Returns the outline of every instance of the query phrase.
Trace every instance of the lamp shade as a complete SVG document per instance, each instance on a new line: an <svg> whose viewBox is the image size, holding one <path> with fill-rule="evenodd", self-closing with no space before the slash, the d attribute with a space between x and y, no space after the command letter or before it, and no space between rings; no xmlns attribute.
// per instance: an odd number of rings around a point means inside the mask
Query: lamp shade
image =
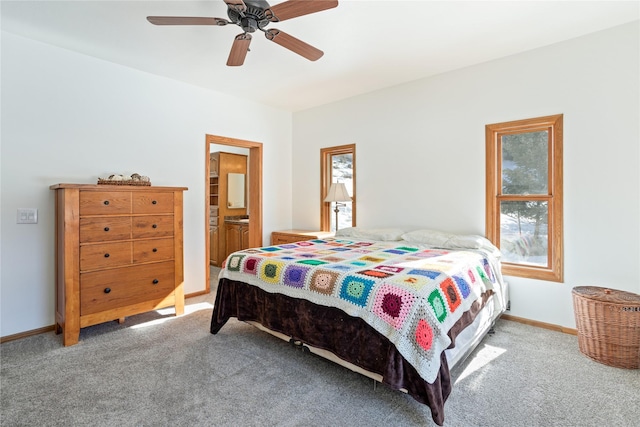
<svg viewBox="0 0 640 427"><path fill-rule="evenodd" d="M344 183L332 183L330 187L327 195L323 202L346 202L353 201L349 195Z"/></svg>

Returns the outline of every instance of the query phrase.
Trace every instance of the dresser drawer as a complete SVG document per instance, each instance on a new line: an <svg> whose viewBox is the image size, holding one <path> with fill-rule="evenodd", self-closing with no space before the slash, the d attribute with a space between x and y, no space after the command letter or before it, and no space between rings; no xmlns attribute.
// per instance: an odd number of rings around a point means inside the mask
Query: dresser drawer
<svg viewBox="0 0 640 427"><path fill-rule="evenodd" d="M169 260L174 259L174 238L168 238L166 239L159 239L135 241L133 243L133 263L139 263Z"/></svg>
<svg viewBox="0 0 640 427"><path fill-rule="evenodd" d="M173 261L126 267L109 271L106 275L104 271L84 273L80 274L80 316L86 315L144 302L162 299L175 291L175 266Z"/></svg>
<svg viewBox="0 0 640 427"><path fill-rule="evenodd" d="M174 198L173 192L145 192L143 193L133 193L133 201L132 205L133 213L140 214L167 213L172 213L174 208Z"/></svg>
<svg viewBox="0 0 640 427"><path fill-rule="evenodd" d="M111 192L107 191L88 191L84 192L80 192L79 201L79 211L80 215L98 215L121 214L127 214L132 212L132 196L130 192L125 192L115 191Z"/></svg>
<svg viewBox="0 0 640 427"><path fill-rule="evenodd" d="M79 237L81 243L94 242L99 242L130 239L132 234L131 229L131 217L126 216L124 217L98 217L80 218Z"/></svg>
<svg viewBox="0 0 640 427"><path fill-rule="evenodd" d="M282 231L274 231L271 235L271 245L277 245L295 243L301 241L306 241L316 239L322 239L334 236L332 232L323 231L301 230L284 230Z"/></svg>
<svg viewBox="0 0 640 427"><path fill-rule="evenodd" d="M80 247L80 270L85 271L108 267L126 266L132 264L132 242L116 242L114 243L107 243L96 245L84 245Z"/></svg>
<svg viewBox="0 0 640 427"><path fill-rule="evenodd" d="M173 216L169 215L151 215L149 216L133 217L132 235L134 239L172 236L174 232L173 223Z"/></svg>
<svg viewBox="0 0 640 427"><path fill-rule="evenodd" d="M272 233L271 242L272 245L277 245L293 243L300 241L307 240L310 238L305 236L292 235L288 235Z"/></svg>

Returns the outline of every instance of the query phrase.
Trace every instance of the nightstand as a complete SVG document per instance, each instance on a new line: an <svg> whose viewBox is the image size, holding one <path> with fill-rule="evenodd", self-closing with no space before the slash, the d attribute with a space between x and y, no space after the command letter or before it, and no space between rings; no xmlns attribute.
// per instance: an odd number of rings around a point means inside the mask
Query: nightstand
<svg viewBox="0 0 640 427"><path fill-rule="evenodd" d="M321 231L290 229L290 230L273 231L271 235L271 245L277 245L309 240L326 238L335 236L333 232Z"/></svg>

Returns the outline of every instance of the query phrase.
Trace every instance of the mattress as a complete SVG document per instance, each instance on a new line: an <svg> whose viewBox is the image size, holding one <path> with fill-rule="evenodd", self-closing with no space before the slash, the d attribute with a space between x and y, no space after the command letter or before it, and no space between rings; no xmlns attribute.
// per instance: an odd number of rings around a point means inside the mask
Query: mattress
<svg viewBox="0 0 640 427"><path fill-rule="evenodd" d="M420 402L430 406L434 421L440 425L444 419L444 403L451 390L450 366L461 363L486 332L504 307L504 286L496 260L482 251L455 251L421 247L400 242L384 242L337 238L239 251L230 256L221 270L210 332L217 333L230 317L236 317L307 348L311 351L399 390L405 391ZM431 336L420 334L424 330L433 331ZM382 302L391 302L384 311ZM425 335L431 347L425 347Z"/></svg>

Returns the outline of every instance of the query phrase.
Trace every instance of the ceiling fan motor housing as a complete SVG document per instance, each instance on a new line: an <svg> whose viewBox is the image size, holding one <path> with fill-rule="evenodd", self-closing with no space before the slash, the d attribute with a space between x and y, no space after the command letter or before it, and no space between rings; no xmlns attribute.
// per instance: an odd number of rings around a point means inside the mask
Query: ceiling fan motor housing
<svg viewBox="0 0 640 427"><path fill-rule="evenodd" d="M245 32L252 33L258 29L262 29L267 26L270 22L265 13L265 10L271 8L268 2L264 0L244 0L247 9L241 13L231 7L228 8L228 15L230 20L237 25L239 25Z"/></svg>

